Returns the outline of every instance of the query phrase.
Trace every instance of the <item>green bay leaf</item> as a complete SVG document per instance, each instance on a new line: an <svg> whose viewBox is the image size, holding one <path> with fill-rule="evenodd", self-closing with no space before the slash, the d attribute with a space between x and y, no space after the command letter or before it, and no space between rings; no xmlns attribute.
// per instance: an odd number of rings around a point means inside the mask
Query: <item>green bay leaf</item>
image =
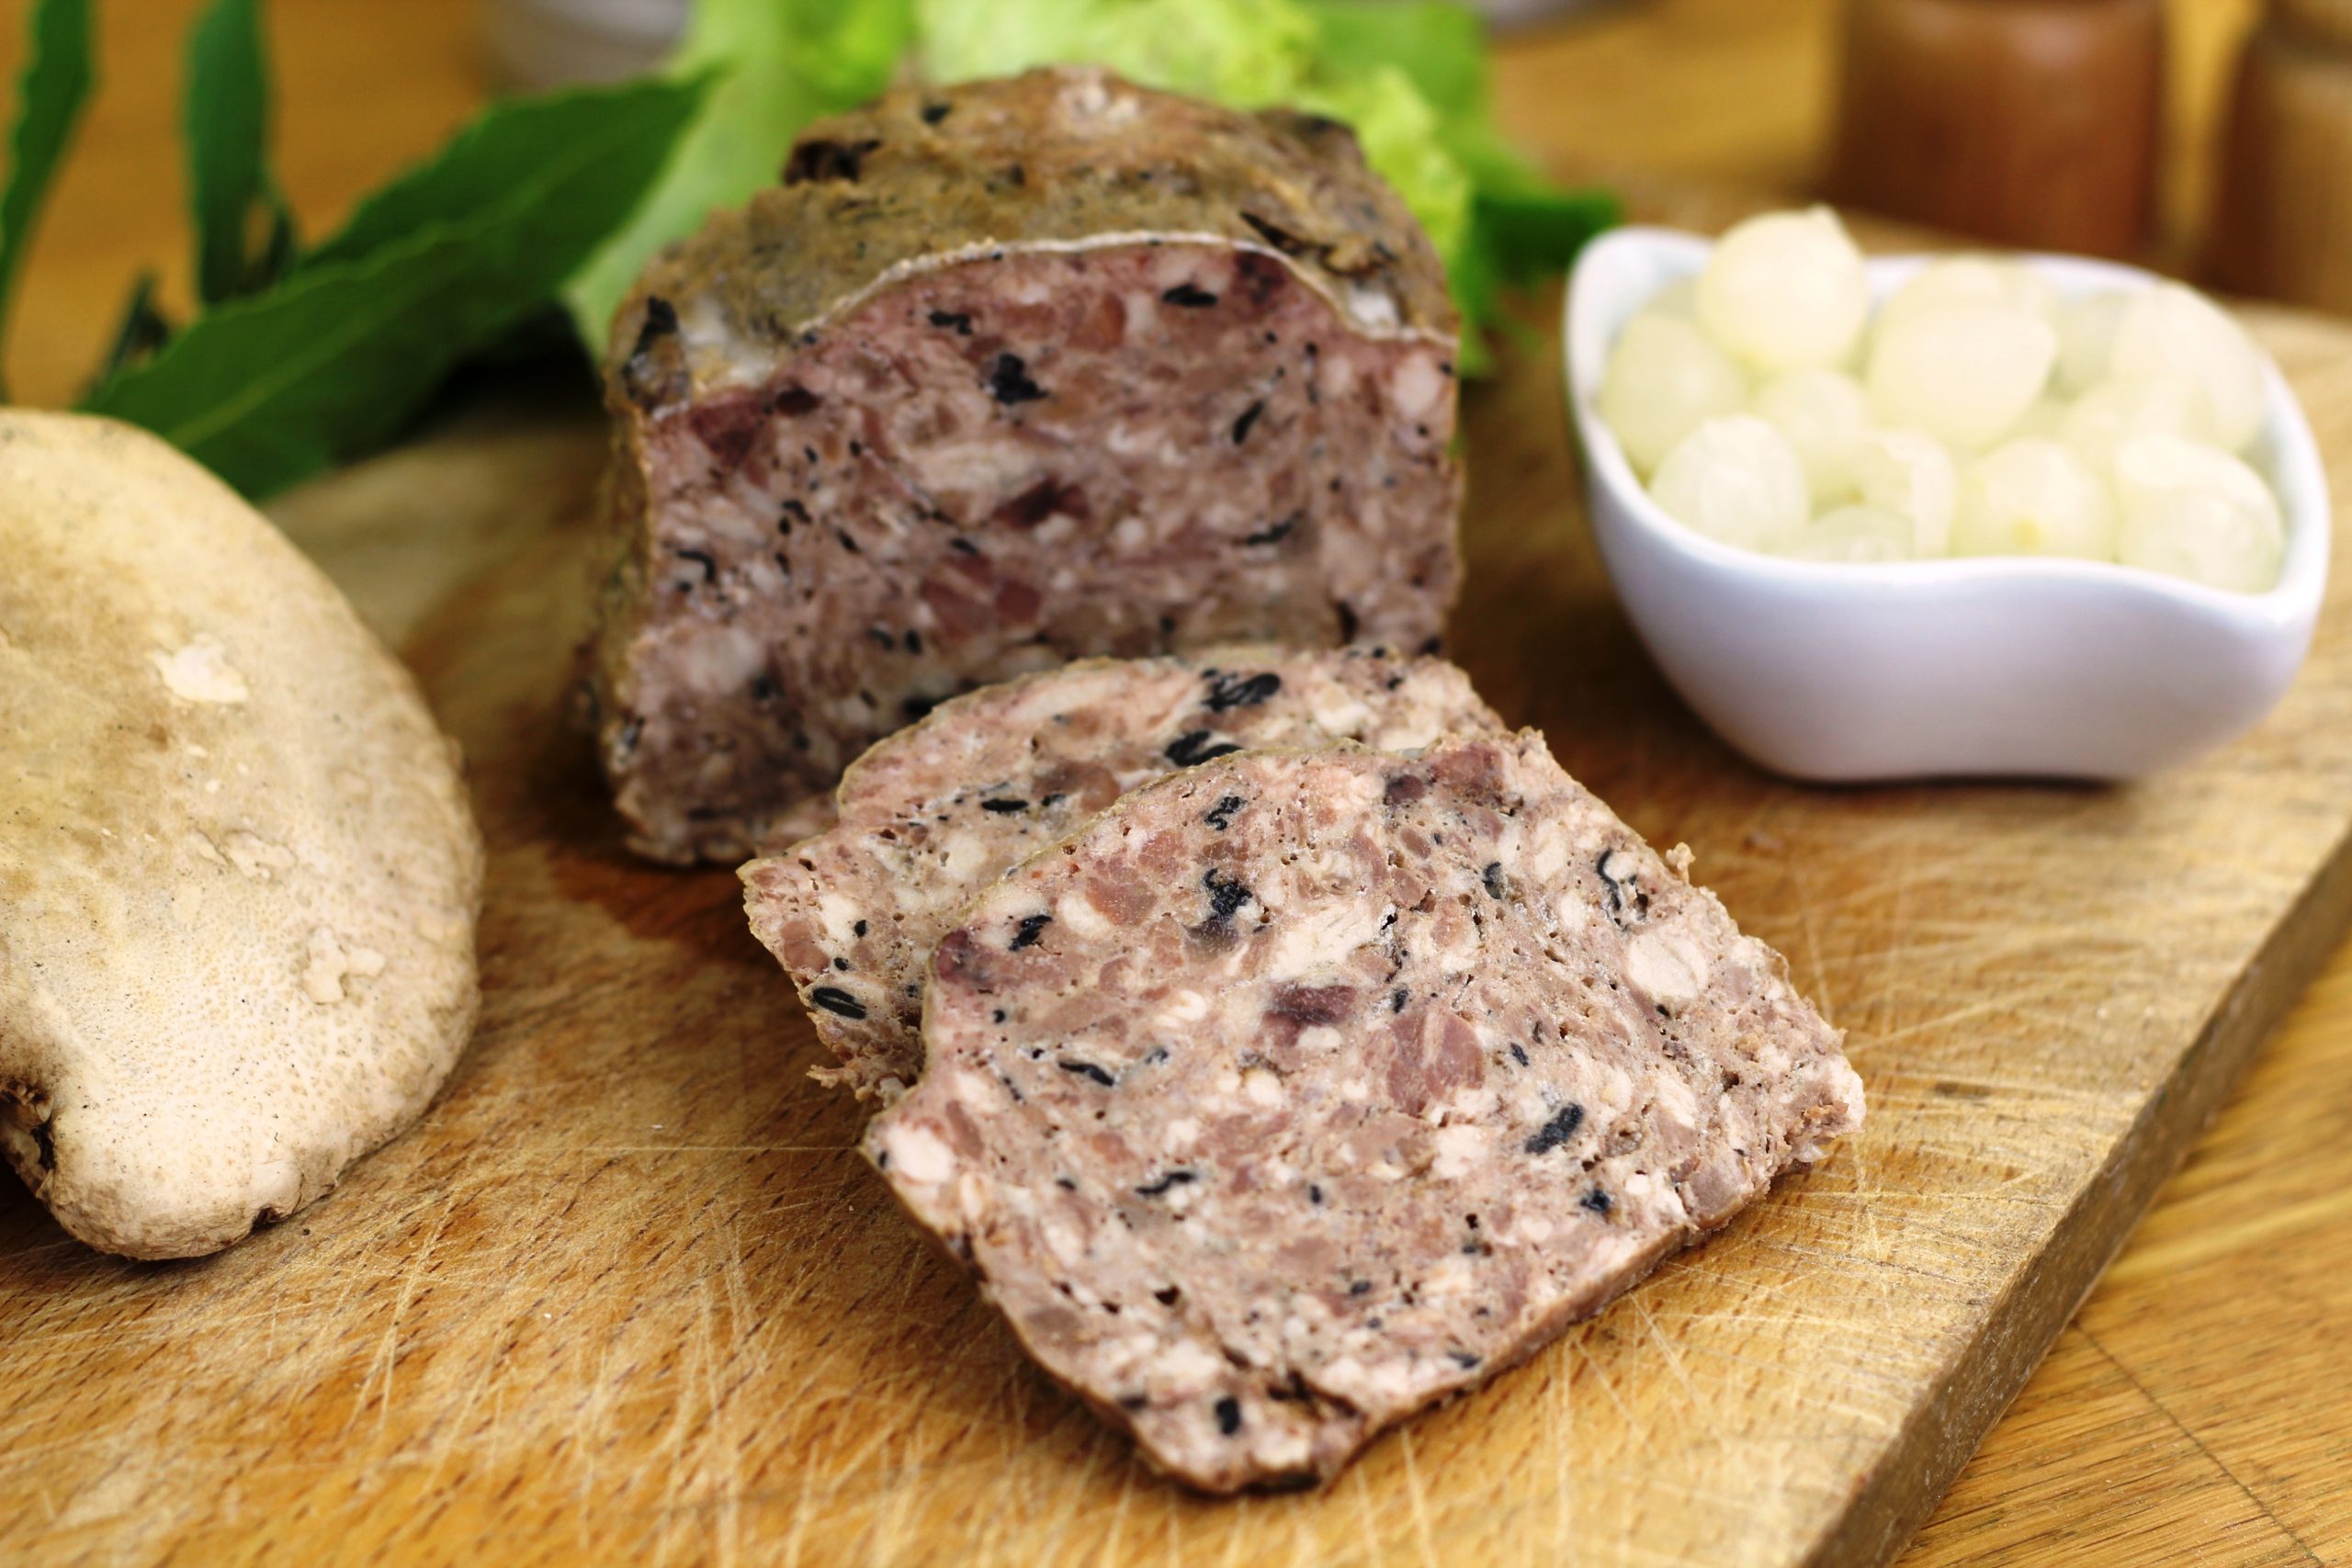
<svg viewBox="0 0 2352 1568"><path fill-rule="evenodd" d="M355 457L397 434L455 364L553 297L560 284L638 203L701 98L702 83L653 82L556 96L595 104L597 113L525 116L542 131L502 161L503 181L493 198L487 185L462 216L406 218L430 209L415 201L369 245L306 263L278 287L208 311L149 361L101 384L82 406L153 429L249 495L265 495L330 464ZM458 189L465 181L437 181L438 158L404 181L416 188ZM508 104L490 113L514 117L526 107ZM462 156L463 134L442 157Z"/></svg>
<svg viewBox="0 0 2352 1568"><path fill-rule="evenodd" d="M271 89L261 30L260 0L212 0L188 34L183 119L188 165L190 209L196 240L198 293L204 303L212 304L270 286L291 258L291 220L267 167ZM258 220L268 228L260 246L248 249Z"/></svg>
<svg viewBox="0 0 2352 1568"><path fill-rule="evenodd" d="M357 260L401 243L428 224L464 221L530 197L530 186L546 182L570 145L585 138L609 143L623 122L646 126L662 139L662 152L710 91L707 74L695 73L671 79L650 79L624 85L571 89L496 103L461 130L434 156L403 173L362 200L341 228L303 256L304 268ZM568 224L567 214L540 200L544 221L562 224L568 240L598 215L582 210ZM642 163L648 148L627 149L633 163Z"/></svg>

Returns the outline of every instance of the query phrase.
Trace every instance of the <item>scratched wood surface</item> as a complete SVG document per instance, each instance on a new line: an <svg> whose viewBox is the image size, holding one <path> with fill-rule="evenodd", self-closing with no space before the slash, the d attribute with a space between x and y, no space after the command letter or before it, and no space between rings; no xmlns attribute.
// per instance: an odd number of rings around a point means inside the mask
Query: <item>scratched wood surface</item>
<svg viewBox="0 0 2352 1568"><path fill-rule="evenodd" d="M278 513L408 655L468 755L492 852L481 1033L424 1126L360 1167L326 1203L216 1259L156 1269L99 1258L68 1241L12 1186L0 1207L0 1541L38 1561L1305 1562L1788 1563L1877 1562L1900 1547L2065 1322L2098 1269L2352 913L2352 626L2326 618L2311 667L2270 722L2210 762L2139 787L1798 788L1755 773L1706 736L1648 669L1608 594L1576 504L1553 355L1533 351L1471 396L1473 487L1459 655L1506 717L1544 727L1562 759L1654 840L1691 843L1700 871L1849 1034L1872 1119L1848 1146L1521 1370L1390 1437L1320 1493L1212 1504L1162 1483L1024 1362L960 1276L918 1244L853 1152L854 1107L804 1077L817 1050L786 984L744 932L732 874L662 873L626 858L558 700L587 600L582 525L600 454L594 419L563 407L483 416L291 498ZM2352 331L2281 312L2256 317L2332 451L2352 456Z"/></svg>

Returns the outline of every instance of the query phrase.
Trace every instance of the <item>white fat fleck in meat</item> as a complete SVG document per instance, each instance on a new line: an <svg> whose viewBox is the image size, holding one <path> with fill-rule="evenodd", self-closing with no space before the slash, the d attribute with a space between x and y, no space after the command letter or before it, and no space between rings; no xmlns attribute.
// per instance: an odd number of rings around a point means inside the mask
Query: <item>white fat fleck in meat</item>
<svg viewBox="0 0 2352 1568"><path fill-rule="evenodd" d="M1187 455L1175 435L1162 421L1147 424L1112 423L1100 431L1096 437L1105 451L1120 458L1129 460L1149 458L1166 465L1175 465Z"/></svg>
<svg viewBox="0 0 2352 1568"><path fill-rule="evenodd" d="M1347 1048L1350 1040L1338 1027L1329 1025L1312 1025L1302 1029L1298 1036L1297 1047L1300 1054L1310 1060L1332 1055Z"/></svg>
<svg viewBox="0 0 2352 1568"><path fill-rule="evenodd" d="M1150 540L1151 529L1143 518L1130 515L1114 526L1110 537L1113 547L1122 552L1132 552L1144 547Z"/></svg>
<svg viewBox="0 0 2352 1568"><path fill-rule="evenodd" d="M1162 308L1157 297L1145 290L1128 290L1120 297L1122 321L1121 335L1124 342L1129 345L1146 344L1155 342L1161 332L1160 314Z"/></svg>
<svg viewBox="0 0 2352 1568"><path fill-rule="evenodd" d="M1048 1220L1041 1226L1041 1235L1052 1256L1066 1266L1077 1264L1085 1257L1087 1249L1083 1237L1074 1229L1058 1220Z"/></svg>
<svg viewBox="0 0 2352 1568"><path fill-rule="evenodd" d="M1089 940L1099 940L1114 934L1117 928L1097 909L1091 897L1082 889L1065 895L1056 901L1054 908L1056 919L1073 933Z"/></svg>
<svg viewBox="0 0 2352 1568"><path fill-rule="evenodd" d="M914 485L925 492L1005 496L1024 492L1040 479L1033 457L1023 448L997 438L918 446L902 457Z"/></svg>
<svg viewBox="0 0 2352 1568"><path fill-rule="evenodd" d="M1201 1135L1202 1128L1198 1121L1190 1117L1181 1117L1166 1122L1163 1132L1164 1147L1171 1154L1186 1153L1194 1146Z"/></svg>
<svg viewBox="0 0 2352 1568"><path fill-rule="evenodd" d="M908 1180L932 1187L945 1181L955 1173L956 1163L953 1150L929 1128L919 1122L908 1122L899 1124L884 1134L881 1152L888 1156L890 1167Z"/></svg>
<svg viewBox="0 0 2352 1568"><path fill-rule="evenodd" d="M1317 724L1331 735L1364 734L1372 717L1369 705L1347 689L1335 683L1323 683L1315 692L1311 712ZM1407 750L1410 746L1396 744L1391 731L1384 729L1378 738L1385 749Z"/></svg>
<svg viewBox="0 0 2352 1568"><path fill-rule="evenodd" d="M829 889L821 894L818 900L819 918L826 941L832 946L845 948L856 939L856 926L865 914L865 904Z"/></svg>
<svg viewBox="0 0 2352 1568"><path fill-rule="evenodd" d="M1040 306L1050 302L1053 297L1047 275L1041 272L1007 269L996 275L999 298L1007 303L1023 306Z"/></svg>
<svg viewBox="0 0 2352 1568"><path fill-rule="evenodd" d="M945 1072L946 1084L950 1093L976 1114L993 1115L1010 1108L1012 1102L1001 1081L995 1076L965 1068L956 1068Z"/></svg>
<svg viewBox="0 0 2352 1568"><path fill-rule="evenodd" d="M989 858L988 846L975 836L958 834L949 841L942 864L945 876L960 881L974 878L982 874Z"/></svg>
<svg viewBox="0 0 2352 1568"><path fill-rule="evenodd" d="M1359 376L1359 370L1352 358L1346 355L1323 355L1317 362L1318 373L1317 378L1322 397L1336 401L1343 400L1353 393ZM1365 489L1366 498L1376 491Z"/></svg>
<svg viewBox="0 0 2352 1568"><path fill-rule="evenodd" d="M1393 910L1384 903L1358 899L1317 898L1284 910L1261 940L1262 949L1255 963L1259 975L1279 980L1298 979L1315 971L1339 965L1353 953L1378 938Z"/></svg>
<svg viewBox="0 0 2352 1568"><path fill-rule="evenodd" d="M1241 1084L1242 1095L1252 1103L1266 1108L1277 1107L1283 1103L1285 1093L1282 1080L1276 1074L1263 1067L1252 1067L1243 1075Z"/></svg>
<svg viewBox="0 0 2352 1568"><path fill-rule="evenodd" d="M1548 907L1551 926L1565 939L1574 942L1585 940L1586 934L1604 923L1606 918L1578 892L1566 891L1552 900Z"/></svg>
<svg viewBox="0 0 2352 1568"><path fill-rule="evenodd" d="M1155 1028L1172 1031L1182 1025L1198 1022L1207 1018L1211 1010L1211 999L1198 989L1183 988L1174 992L1167 998L1153 1020Z"/></svg>
<svg viewBox="0 0 2352 1568"><path fill-rule="evenodd" d="M739 693L765 667L769 652L762 639L751 628L729 624L702 626L694 637L678 639L675 658L670 668L683 684L698 694L731 696Z"/></svg>
<svg viewBox="0 0 2352 1568"><path fill-rule="evenodd" d="M1454 1256L1441 1259L1425 1272L1420 1281L1420 1293L1424 1300L1430 1301L1468 1295L1476 1291L1477 1282L1476 1269L1464 1257Z"/></svg>
<svg viewBox="0 0 2352 1568"><path fill-rule="evenodd" d="M1225 1362L1188 1337L1167 1345L1158 1357L1157 1371L1171 1394L1180 1397L1198 1393L1220 1382L1225 1370Z"/></svg>
<svg viewBox="0 0 2352 1568"><path fill-rule="evenodd" d="M1626 946L1625 965L1627 979L1655 1004L1671 1014L1680 1010L1702 995L1711 976L1706 955L1684 934L1668 929L1652 928L1638 932Z"/></svg>
<svg viewBox="0 0 2352 1568"><path fill-rule="evenodd" d="M1386 288L1375 284L1351 283L1347 288L1344 304L1350 315L1360 324L1372 331L1384 332L1393 331L1399 325L1400 318L1396 299Z"/></svg>
<svg viewBox="0 0 2352 1568"><path fill-rule="evenodd" d="M1548 885L1554 883L1567 866L1574 852L1571 835L1565 824L1556 820L1547 820L1540 825L1526 848L1522 879L1533 885Z"/></svg>
<svg viewBox="0 0 2352 1568"><path fill-rule="evenodd" d="M1436 1156L1430 1170L1437 1179L1446 1180L1459 1179L1477 1168L1487 1151L1490 1140L1484 1128L1467 1123L1442 1126L1435 1134Z"/></svg>
<svg viewBox="0 0 2352 1568"><path fill-rule="evenodd" d="M871 722L875 714L874 706L859 695L852 695L836 700L826 706L827 715L837 722L848 725L864 725ZM750 671L746 671L744 679L748 680Z"/></svg>
<svg viewBox="0 0 2352 1568"><path fill-rule="evenodd" d="M1415 355L1402 358L1392 374L1391 389L1399 414L1406 419L1422 420L1435 411L1449 393L1449 379L1430 355Z"/></svg>
<svg viewBox="0 0 2352 1568"><path fill-rule="evenodd" d="M1433 1110L1451 1122L1484 1122L1499 1110L1502 1095L1494 1088L1487 1084L1459 1092Z"/></svg>
<svg viewBox="0 0 2352 1568"><path fill-rule="evenodd" d="M1369 1369L1363 1381L1369 1390L1390 1400L1400 1400L1411 1396L1416 1382L1415 1370L1410 1359L1392 1359L1380 1361Z"/></svg>

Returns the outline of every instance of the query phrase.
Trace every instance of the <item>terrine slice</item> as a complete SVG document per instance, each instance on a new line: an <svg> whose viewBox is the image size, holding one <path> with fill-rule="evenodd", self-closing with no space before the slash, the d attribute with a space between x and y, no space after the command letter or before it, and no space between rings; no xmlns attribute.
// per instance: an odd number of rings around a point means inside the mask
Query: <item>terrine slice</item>
<svg viewBox="0 0 2352 1568"><path fill-rule="evenodd" d="M1380 648L1309 650L1239 645L1187 657L1089 660L988 688L941 705L918 725L880 741L844 775L831 829L742 868L751 928L791 975L823 1041L841 1062L816 1076L867 1094L891 1095L919 1071L922 979L932 950L975 894L1034 852L1059 840L1141 783L1250 747L1323 748L1350 740L1393 752L1419 749L1451 732L1503 732L1460 669L1434 657L1397 657Z"/></svg>
<svg viewBox="0 0 2352 1568"><path fill-rule="evenodd" d="M984 893L937 948L923 1028L925 1075L869 1126L865 1149L914 1219L967 1264L1029 1352L1170 1472L1209 1491L1327 1476L1380 1429L1524 1358L1860 1122L1863 1096L1834 1030L1790 987L1781 960L1685 878L1686 852L1657 855L1527 734L1451 739L1410 760L1370 751L1240 753L1140 789Z"/></svg>

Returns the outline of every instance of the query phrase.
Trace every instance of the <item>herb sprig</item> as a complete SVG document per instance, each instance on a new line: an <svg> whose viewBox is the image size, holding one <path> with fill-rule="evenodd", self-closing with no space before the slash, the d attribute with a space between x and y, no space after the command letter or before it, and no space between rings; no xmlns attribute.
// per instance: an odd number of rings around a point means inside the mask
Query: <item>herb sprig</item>
<svg viewBox="0 0 2352 1568"><path fill-rule="evenodd" d="M547 303L638 208L712 85L707 73L672 76L509 100L492 106L436 152L362 201L338 231L305 251L268 164L269 84L258 0L212 0L190 32L185 114L198 316L176 333L153 307L154 278L140 278L98 379L78 406L153 428L249 494L266 495L394 437L458 363L491 347ZM89 88L90 0L40 0L6 195L0 197L0 310L56 164Z"/></svg>

